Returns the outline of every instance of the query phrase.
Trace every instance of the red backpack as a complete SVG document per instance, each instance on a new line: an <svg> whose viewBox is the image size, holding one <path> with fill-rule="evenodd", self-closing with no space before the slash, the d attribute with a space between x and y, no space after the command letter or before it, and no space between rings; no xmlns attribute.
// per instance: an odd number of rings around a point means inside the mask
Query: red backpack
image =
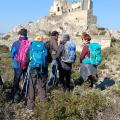
<svg viewBox="0 0 120 120"><path fill-rule="evenodd" d="M19 54L15 57L16 59L20 64L20 68L24 70L25 69L27 68L28 64L27 65L27 60L26 56L29 46L30 48L31 42L30 40L21 40L20 43L20 47L18 53Z"/></svg>

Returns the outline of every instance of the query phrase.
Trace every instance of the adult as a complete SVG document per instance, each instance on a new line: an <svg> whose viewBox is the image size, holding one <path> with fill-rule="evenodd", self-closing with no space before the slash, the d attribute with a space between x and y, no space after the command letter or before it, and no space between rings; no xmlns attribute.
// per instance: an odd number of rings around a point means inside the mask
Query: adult
<svg viewBox="0 0 120 120"><path fill-rule="evenodd" d="M97 75L97 66L90 63L85 63L83 62L85 58L90 58L90 51L88 46L89 46L91 39L90 35L86 33L84 33L82 37L82 41L83 45L82 51L80 55L80 64L81 62L80 71L80 76L82 77L84 81L86 81L90 82L90 83L89 87L93 87L94 81L97 79L95 79Z"/></svg>
<svg viewBox="0 0 120 120"><path fill-rule="evenodd" d="M27 69L27 67L24 69L21 68L21 64L20 63L17 59L18 53L19 55L19 50L21 46L21 42L22 40L26 40L26 41L28 40L27 33L27 29L23 28L18 32L19 37L18 35L18 40L13 43L11 50L11 57L13 60L14 75L14 77L12 89L11 91L13 102L18 102L16 101L20 100L20 94L21 90L19 84L22 74L23 75L23 79L24 79Z"/></svg>

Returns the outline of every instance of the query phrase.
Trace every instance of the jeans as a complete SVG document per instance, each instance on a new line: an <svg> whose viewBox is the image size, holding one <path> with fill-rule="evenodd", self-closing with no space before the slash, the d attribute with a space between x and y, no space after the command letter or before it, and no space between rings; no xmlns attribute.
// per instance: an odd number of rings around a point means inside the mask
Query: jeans
<svg viewBox="0 0 120 120"><path fill-rule="evenodd" d="M23 70L19 68L14 68L14 78L12 90L11 89L12 97L14 97L18 92L19 94L20 90L19 84L21 76L23 75L23 80L26 74L26 70L27 72L26 68L25 70Z"/></svg>
<svg viewBox="0 0 120 120"><path fill-rule="evenodd" d="M58 68L57 61L56 60L52 60L51 67L51 69L50 78L48 82L48 86L51 86L56 84L57 82L57 66Z"/></svg>

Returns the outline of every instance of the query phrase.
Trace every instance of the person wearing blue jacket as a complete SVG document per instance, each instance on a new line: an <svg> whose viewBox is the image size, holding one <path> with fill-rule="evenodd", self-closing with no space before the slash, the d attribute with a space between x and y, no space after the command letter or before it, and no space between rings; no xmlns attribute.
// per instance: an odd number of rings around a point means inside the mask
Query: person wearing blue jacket
<svg viewBox="0 0 120 120"><path fill-rule="evenodd" d="M18 53L20 46L20 41L23 40L28 40L27 33L27 29L23 28L18 32L19 37L18 40L13 43L11 50L11 57L13 61L14 75L13 85L12 88L11 92L12 96L11 96L13 100L13 102L18 102L16 101L20 100L20 89L19 84L21 76L22 76L22 74L24 79L27 69L27 68L23 70L20 68L20 63L16 60L15 56L19 55L18 54Z"/></svg>

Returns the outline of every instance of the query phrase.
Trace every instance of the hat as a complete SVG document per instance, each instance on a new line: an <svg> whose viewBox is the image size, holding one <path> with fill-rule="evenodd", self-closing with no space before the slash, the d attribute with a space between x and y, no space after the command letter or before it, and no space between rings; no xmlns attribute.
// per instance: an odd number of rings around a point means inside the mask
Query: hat
<svg viewBox="0 0 120 120"><path fill-rule="evenodd" d="M38 40L43 41L44 40L43 36L36 36L35 40Z"/></svg>
<svg viewBox="0 0 120 120"><path fill-rule="evenodd" d="M27 36L27 29L23 28L17 33L20 35Z"/></svg>

